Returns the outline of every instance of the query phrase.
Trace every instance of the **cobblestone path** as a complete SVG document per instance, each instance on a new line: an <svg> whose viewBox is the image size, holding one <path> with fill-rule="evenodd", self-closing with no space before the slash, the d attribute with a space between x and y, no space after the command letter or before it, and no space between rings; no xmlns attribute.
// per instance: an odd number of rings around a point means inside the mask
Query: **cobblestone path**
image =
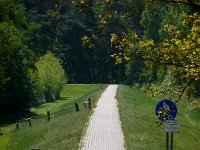
<svg viewBox="0 0 200 150"><path fill-rule="evenodd" d="M117 101L115 98L118 85L109 85L98 101L97 106L93 114L90 119L90 121L85 134L80 143L80 149L83 150L124 150L124 137L123 132L121 128L121 123L119 119L119 114L117 105Z"/></svg>

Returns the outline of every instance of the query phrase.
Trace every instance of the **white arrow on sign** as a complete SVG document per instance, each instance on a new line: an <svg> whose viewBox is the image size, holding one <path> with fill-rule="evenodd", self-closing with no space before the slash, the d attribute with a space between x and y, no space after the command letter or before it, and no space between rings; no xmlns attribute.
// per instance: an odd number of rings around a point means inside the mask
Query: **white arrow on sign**
<svg viewBox="0 0 200 150"><path fill-rule="evenodd" d="M180 132L180 122L176 120L167 120L165 123L165 132L176 133L176 132Z"/></svg>

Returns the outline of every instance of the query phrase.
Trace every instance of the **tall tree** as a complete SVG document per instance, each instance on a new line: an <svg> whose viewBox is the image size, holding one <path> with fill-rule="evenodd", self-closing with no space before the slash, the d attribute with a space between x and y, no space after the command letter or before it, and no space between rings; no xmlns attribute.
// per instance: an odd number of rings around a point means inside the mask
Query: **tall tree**
<svg viewBox="0 0 200 150"><path fill-rule="evenodd" d="M23 5L14 2L9 0L2 0L0 3L0 46L1 44L0 51L0 63L1 61L0 67L1 71L0 90L1 91L0 98L0 110L7 111L14 110L27 107L33 102L34 98L33 90L32 86L31 81L27 73L28 69L34 67L34 62L35 56L33 51L28 47L27 41L31 32L33 28L28 21L25 15L25 9Z"/></svg>
<svg viewBox="0 0 200 150"><path fill-rule="evenodd" d="M0 46L1 44L0 53L0 59L1 63L0 65L1 71L3 76L1 76L1 93L0 97L1 101L0 109L3 110L10 108L9 110L15 110L15 109L27 107L34 100L33 89L29 78L27 75L28 68L29 68L34 65L33 64L33 53L25 44L23 38L24 38L24 34L11 23L9 23L3 22L5 23L0 23Z"/></svg>

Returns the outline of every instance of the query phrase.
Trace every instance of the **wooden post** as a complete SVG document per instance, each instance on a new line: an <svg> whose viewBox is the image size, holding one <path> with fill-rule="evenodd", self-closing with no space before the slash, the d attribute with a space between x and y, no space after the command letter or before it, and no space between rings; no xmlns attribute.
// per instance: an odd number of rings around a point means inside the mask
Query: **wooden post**
<svg viewBox="0 0 200 150"><path fill-rule="evenodd" d="M17 130L19 130L19 122L15 123L16 127Z"/></svg>
<svg viewBox="0 0 200 150"><path fill-rule="evenodd" d="M75 103L75 107L77 112L79 112L79 108L78 103Z"/></svg>
<svg viewBox="0 0 200 150"><path fill-rule="evenodd" d="M89 97L88 102L88 108L91 109L91 99Z"/></svg>
<svg viewBox="0 0 200 150"><path fill-rule="evenodd" d="M0 136L4 134L3 133L0 127Z"/></svg>
<svg viewBox="0 0 200 150"><path fill-rule="evenodd" d="M30 118L27 119L30 127L32 126Z"/></svg>
<svg viewBox="0 0 200 150"><path fill-rule="evenodd" d="M47 119L49 122L51 118L50 114L50 111L47 111Z"/></svg>
<svg viewBox="0 0 200 150"><path fill-rule="evenodd" d="M87 108L86 102L84 102L84 107Z"/></svg>

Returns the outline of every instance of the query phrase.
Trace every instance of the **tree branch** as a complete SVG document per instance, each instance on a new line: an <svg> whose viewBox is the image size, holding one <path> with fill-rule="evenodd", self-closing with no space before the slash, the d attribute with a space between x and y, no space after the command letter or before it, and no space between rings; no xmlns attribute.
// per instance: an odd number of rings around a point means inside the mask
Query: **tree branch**
<svg viewBox="0 0 200 150"><path fill-rule="evenodd" d="M175 0L162 0L162 1L170 3L183 4L189 5L192 6L192 4L187 1L183 1Z"/></svg>
<svg viewBox="0 0 200 150"><path fill-rule="evenodd" d="M183 4L191 6L193 9L193 10L198 9L196 10L200 9L200 4L194 1L190 0L185 1L179 0L160 0L168 3L170 3Z"/></svg>
<svg viewBox="0 0 200 150"><path fill-rule="evenodd" d="M169 65L178 67L182 68L186 68L191 69L200 67L200 65L196 65L192 67L189 67L185 65L180 64L176 64L172 62L162 62L158 60L154 60L153 58L146 58L136 54L136 57L141 60L146 61L150 61L154 63L156 63L162 65Z"/></svg>
<svg viewBox="0 0 200 150"><path fill-rule="evenodd" d="M195 78L191 79L188 83L183 89L181 92L181 93L178 98L176 102L176 103L180 100L187 88L195 79L193 79Z"/></svg>

